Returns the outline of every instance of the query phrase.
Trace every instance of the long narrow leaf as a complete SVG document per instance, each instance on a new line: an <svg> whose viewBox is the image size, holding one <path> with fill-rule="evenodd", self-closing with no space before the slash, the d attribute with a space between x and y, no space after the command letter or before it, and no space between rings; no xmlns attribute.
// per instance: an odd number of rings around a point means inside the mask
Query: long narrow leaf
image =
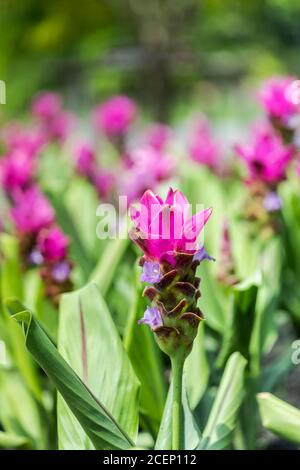
<svg viewBox="0 0 300 470"><path fill-rule="evenodd" d="M89 284L83 288L72 293L64 294L60 305L59 322L58 350L69 364L95 396L108 410L132 440L136 440L138 428L138 400L139 384L110 313L95 284ZM67 409L60 396L58 402L58 420L59 448L64 449L84 449L92 447L92 443L87 441L87 437L83 430L79 429L77 421Z"/></svg>
<svg viewBox="0 0 300 470"><path fill-rule="evenodd" d="M238 413L244 394L244 373L247 362L242 355L237 352L230 356L226 365L220 385L211 411L205 428L203 432L203 437L199 449L225 449L229 447L231 443L234 429L236 424Z"/></svg>
<svg viewBox="0 0 300 470"><path fill-rule="evenodd" d="M133 443L104 406L100 403L59 353L51 340L34 317L31 312L27 310L17 301L12 300L7 302L7 306L10 312L14 314L13 318L23 325L25 337L26 345L28 349L52 381L91 440L96 449L125 449L130 447Z"/></svg>
<svg viewBox="0 0 300 470"><path fill-rule="evenodd" d="M285 439L300 445L300 410L269 393L261 393L257 395L260 414L263 426L274 433Z"/></svg>

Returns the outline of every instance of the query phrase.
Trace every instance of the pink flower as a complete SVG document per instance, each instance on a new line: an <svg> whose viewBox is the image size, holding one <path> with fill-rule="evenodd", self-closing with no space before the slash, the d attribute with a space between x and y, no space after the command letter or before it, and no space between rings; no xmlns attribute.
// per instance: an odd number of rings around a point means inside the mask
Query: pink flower
<svg viewBox="0 0 300 470"><path fill-rule="evenodd" d="M136 107L134 102L129 98L125 96L114 96L95 109L94 114L94 121L96 126L102 133L108 137L122 136L122 135L126 134L136 115Z"/></svg>
<svg viewBox="0 0 300 470"><path fill-rule="evenodd" d="M75 151L76 161L76 168L78 173L86 177L88 177L93 173L96 161L95 153L92 147L87 143L82 143L77 146L77 147Z"/></svg>
<svg viewBox="0 0 300 470"><path fill-rule="evenodd" d="M91 176L91 180L94 185L97 192L100 198L106 199L111 191L113 187L115 182L115 178L114 175L106 170L100 169L98 169L94 171L94 172Z"/></svg>
<svg viewBox="0 0 300 470"><path fill-rule="evenodd" d="M145 148L136 149L128 153L127 154L125 163L128 167L123 173L120 179L120 186L119 190L121 195L127 195L129 202L131 202L142 195L147 188L151 187L153 188L161 181L167 180L172 175L174 168L174 163L170 157L150 147L143 147Z"/></svg>
<svg viewBox="0 0 300 470"><path fill-rule="evenodd" d="M76 120L75 116L71 112L63 111L56 115L51 122L47 123L44 128L46 133L50 139L57 140L61 142L65 140L73 126Z"/></svg>
<svg viewBox="0 0 300 470"><path fill-rule="evenodd" d="M136 149L129 153L128 153L127 157L131 162L134 168L143 168L147 173L151 172L153 177L155 181L160 181L168 179L171 175L174 169L174 163L169 156L150 147L143 147L145 148Z"/></svg>
<svg viewBox="0 0 300 470"><path fill-rule="evenodd" d="M61 98L58 94L49 92L45 92L37 96L34 100L32 106L32 111L35 116L42 120L51 120L59 114L61 110Z"/></svg>
<svg viewBox="0 0 300 470"><path fill-rule="evenodd" d="M160 261L162 257L169 256L171 260L176 253L196 254L198 250L197 239L200 233L211 214L212 209L205 209L190 217L189 212L190 206L185 196L178 190L174 191L170 188L165 201L151 191L146 191L140 200L138 209L131 207L130 215L136 229L131 232L131 238L142 250L147 261Z"/></svg>
<svg viewBox="0 0 300 470"><path fill-rule="evenodd" d="M39 233L37 241L39 251L43 257L43 259L47 262L59 261L65 258L67 254L67 249L69 244L69 240L67 236L61 231L59 227L54 226L48 229L44 229Z"/></svg>
<svg viewBox="0 0 300 470"><path fill-rule="evenodd" d="M41 131L37 128L32 128L28 129L23 127L17 122L11 122L5 126L2 132L2 137L7 150L9 153L17 149L20 149L32 156L35 156L43 147L45 143L45 137Z"/></svg>
<svg viewBox="0 0 300 470"><path fill-rule="evenodd" d="M145 138L146 144L147 145L151 147L155 150L159 152L162 152L171 136L172 131L171 131L170 127L164 124L158 123L154 123L146 130L146 134Z"/></svg>
<svg viewBox="0 0 300 470"><path fill-rule="evenodd" d="M57 94L53 93L44 93L37 97L33 102L32 109L33 114L39 119L41 126L41 131L48 140L53 140L64 141L73 125L75 121L75 116L71 113L62 109L61 97Z"/></svg>
<svg viewBox="0 0 300 470"><path fill-rule="evenodd" d="M199 163L207 166L214 169L218 166L218 162L220 158L220 151L219 147L216 142L213 138L207 121L205 119L201 119L197 124L191 139L189 146L189 151L192 159Z"/></svg>
<svg viewBox="0 0 300 470"><path fill-rule="evenodd" d="M294 153L294 147L291 145L285 146L280 136L273 131L270 126L258 126L253 129L252 142L247 145L236 145L235 149L247 165L248 173L248 181L262 181L269 184L277 183L284 179L286 174L286 169L292 158Z"/></svg>
<svg viewBox="0 0 300 470"><path fill-rule="evenodd" d="M259 96L261 102L265 110L269 116L280 119L283 124L287 124L289 119L296 113L299 111L299 103L293 102L293 84L296 78L289 76L286 77L273 77L264 83Z"/></svg>
<svg viewBox="0 0 300 470"><path fill-rule="evenodd" d="M36 167L35 162L32 157L27 151L20 149L15 149L11 154L6 156L0 160L0 178L1 184L4 189L8 194L13 195L14 192L19 189L23 189L31 183L34 176Z"/></svg>
<svg viewBox="0 0 300 470"><path fill-rule="evenodd" d="M18 231L25 233L36 233L45 227L47 227L53 223L54 219L54 211L49 202L39 190L36 186L33 186L23 192L19 192L15 198L15 205L11 210L11 215Z"/></svg>

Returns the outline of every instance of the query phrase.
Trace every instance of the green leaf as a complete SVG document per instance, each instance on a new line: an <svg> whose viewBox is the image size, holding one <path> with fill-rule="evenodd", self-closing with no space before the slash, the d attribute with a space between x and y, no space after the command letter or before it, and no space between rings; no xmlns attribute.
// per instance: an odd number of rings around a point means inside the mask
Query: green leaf
<svg viewBox="0 0 300 470"><path fill-rule="evenodd" d="M256 317L252 335L250 347L251 359L251 370L258 375L262 354L270 351L276 340L278 333L278 326L275 320L276 316L275 314L278 309L279 296L282 289L282 281L281 277L282 271L282 247L279 239L268 240L268 244L262 252L260 258L260 264L262 275L262 281L258 293L256 305Z"/></svg>
<svg viewBox="0 0 300 470"><path fill-rule="evenodd" d="M299 410L286 402L269 393L261 393L257 395L260 414L263 426L284 439L300 444L300 410Z"/></svg>
<svg viewBox="0 0 300 470"><path fill-rule="evenodd" d="M240 353L236 352L230 356L226 365L218 391L209 415L208 421L203 432L203 437L200 444L199 449L225 449L230 447L238 415L238 412L244 396L244 373L247 361Z"/></svg>
<svg viewBox="0 0 300 470"><path fill-rule="evenodd" d="M77 291L63 295L60 306L59 321L58 349L61 354L97 399L102 403L132 440L136 440L138 428L138 400L139 384L117 330L106 305L96 285L92 283ZM83 430L79 428L77 421L73 415L67 410L63 400L59 396L58 403L58 423L59 445L60 449L84 449L93 447Z"/></svg>
<svg viewBox="0 0 300 470"><path fill-rule="evenodd" d="M74 371L59 353L52 341L35 318L30 311L26 310L19 302L12 300L7 302L7 306L11 313L14 313L13 318L22 324L24 330L26 345L28 349L52 381L87 434L96 449L127 449L134 444L105 407L99 402Z"/></svg>
<svg viewBox="0 0 300 470"><path fill-rule="evenodd" d="M17 435L0 431L0 449L30 449L30 445L29 441L25 438Z"/></svg>
<svg viewBox="0 0 300 470"><path fill-rule="evenodd" d="M72 242L70 245L70 254L72 258L80 268L82 278L85 280L88 278L90 272L93 268L94 264L90 254L84 245L79 229L69 210L65 205L65 197L63 198L59 195L49 192L47 195L55 209L57 221L64 231L70 238ZM93 235L95 239L95 229L93 229ZM94 218L95 216L95 210L94 212Z"/></svg>
<svg viewBox="0 0 300 470"><path fill-rule="evenodd" d="M204 334L205 322L200 322L197 335L194 341L192 352L190 354L187 358L184 366L186 381L187 393L192 410L195 409L203 395L207 387L209 376L209 366L206 355L205 348L205 338Z"/></svg>
<svg viewBox="0 0 300 470"><path fill-rule="evenodd" d="M114 277L115 272L118 265L129 243L129 239L127 233L127 227L125 227L126 233L125 233L117 238L109 240L106 244L105 249L100 258L99 261L90 277L90 280L95 282L104 297L106 295Z"/></svg>
<svg viewBox="0 0 300 470"><path fill-rule="evenodd" d="M1 294L2 298L13 297L23 298L23 287L22 280L21 265L19 257L19 245L17 239L3 232L0 236L0 250L2 258L1 263Z"/></svg>
<svg viewBox="0 0 300 470"><path fill-rule="evenodd" d="M260 273L256 273L254 277L246 281L235 286L231 290L231 305L224 329L223 343L217 362L217 363L220 368L234 351L239 351L248 361L250 356L250 344L252 331L255 320L255 311L258 287L260 285L261 279Z"/></svg>
<svg viewBox="0 0 300 470"><path fill-rule="evenodd" d="M6 368L0 368L0 420L6 432L12 435L17 436L28 442L32 448L45 448L45 437L39 411L39 405L30 391L26 386L20 375L17 371ZM47 428L45 425L45 432Z"/></svg>
<svg viewBox="0 0 300 470"><path fill-rule="evenodd" d="M2 258L1 262L0 283L0 306L1 328L4 330L1 335L5 336L6 345L9 353L25 380L28 386L36 398L40 401L41 395L41 390L37 373L36 367L29 355L26 352L22 333L17 325L13 322L11 322L9 317L3 304L6 298L13 296L17 296L22 299L24 290L22 281L23 277L21 270L21 264L19 254L19 245L16 238L4 233L0 235L0 255Z"/></svg>
<svg viewBox="0 0 300 470"><path fill-rule="evenodd" d="M205 320L209 327L221 334L223 334L225 326L227 305L228 305L228 296L224 296L224 290L220 284L216 280L211 267L207 261L206 263L201 263L198 271L201 278L201 289L205 294L199 301L199 306L204 313L205 317Z"/></svg>
<svg viewBox="0 0 300 470"><path fill-rule="evenodd" d="M45 295L44 283L41 277L38 269L31 269L23 274L24 284L24 305L26 305L29 310L34 311L37 318L50 336L56 339L57 336L58 320L57 308Z"/></svg>
<svg viewBox="0 0 300 470"><path fill-rule="evenodd" d="M197 448L200 442L201 434L194 417L189 405L185 385L183 380L182 394L183 416L183 436L182 441L184 444L184 450L193 450ZM155 449L160 450L170 450L172 447L172 383L171 383L168 394L162 419L160 428L155 445Z"/></svg>
<svg viewBox="0 0 300 470"><path fill-rule="evenodd" d="M83 247L87 252L91 260L96 261L98 257L98 251L99 241L96 235L97 218L96 215L97 207L99 204L99 200L93 186L82 178L74 178L67 189L64 199L66 208L70 216L78 234Z"/></svg>

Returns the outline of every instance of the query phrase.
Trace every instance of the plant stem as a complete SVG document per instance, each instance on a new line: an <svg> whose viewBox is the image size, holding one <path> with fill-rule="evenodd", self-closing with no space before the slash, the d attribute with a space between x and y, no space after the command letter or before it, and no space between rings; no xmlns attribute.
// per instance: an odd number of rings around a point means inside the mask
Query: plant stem
<svg viewBox="0 0 300 470"><path fill-rule="evenodd" d="M183 431L182 433L183 419L182 396L182 383L183 367L184 361L180 358L171 358L172 372L173 395L172 402L172 450L181 450L183 444L182 439Z"/></svg>

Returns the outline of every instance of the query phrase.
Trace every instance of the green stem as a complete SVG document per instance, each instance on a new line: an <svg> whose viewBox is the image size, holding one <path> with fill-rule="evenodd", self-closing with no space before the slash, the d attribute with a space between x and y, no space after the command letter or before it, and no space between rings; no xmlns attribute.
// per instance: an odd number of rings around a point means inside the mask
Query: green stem
<svg viewBox="0 0 300 470"><path fill-rule="evenodd" d="M171 358L172 372L173 395L172 404L172 450L181 450L183 445L182 440L183 413L182 402L182 383L183 367L184 361L180 358Z"/></svg>

